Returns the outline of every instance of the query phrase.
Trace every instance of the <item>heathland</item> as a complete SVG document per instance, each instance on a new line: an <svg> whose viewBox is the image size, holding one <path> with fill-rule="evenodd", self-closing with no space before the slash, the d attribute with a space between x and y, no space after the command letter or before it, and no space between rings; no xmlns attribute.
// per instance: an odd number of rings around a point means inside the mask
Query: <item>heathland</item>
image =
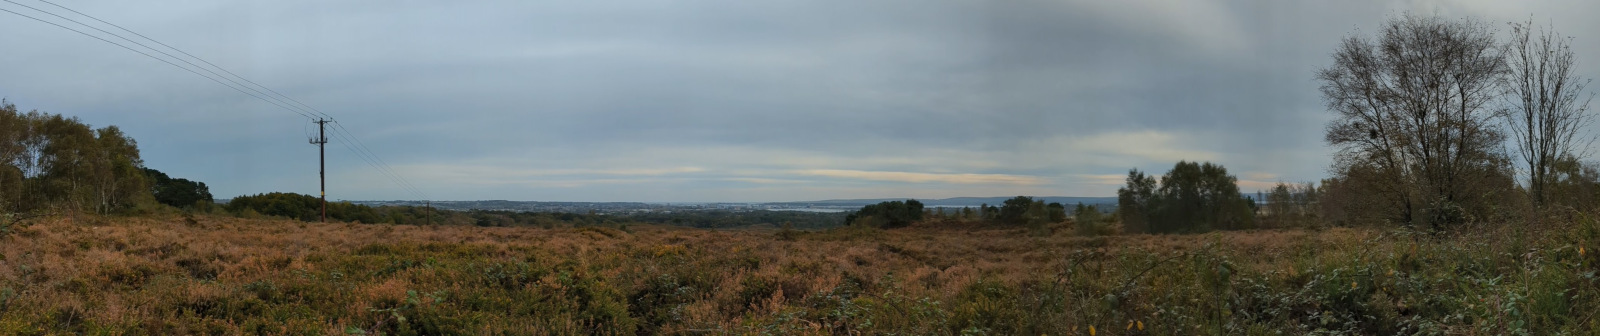
<svg viewBox="0 0 1600 336"><path fill-rule="evenodd" d="M760 230L709 230L650 225L572 228L379 225L210 216L154 215L137 217L34 217L0 229L0 334L447 334L1042 334L1121 335L1224 334L1591 334L1600 331L1596 223L1587 217L1561 218L1567 225L1523 228L1483 227L1445 236L1397 229L1256 230L1194 235L1078 236L1059 226L1044 236L1026 228L934 219L891 231L857 226L818 231Z"/></svg>
<svg viewBox="0 0 1600 336"><path fill-rule="evenodd" d="M1329 176L1319 183L1286 184L1251 198L1221 163L1180 161L1161 176L1130 169L1113 214L1093 205L1052 203L1022 196L973 208L927 208L918 200L873 203L847 215L753 212L657 213L630 215L433 210L424 208L328 204L323 224L323 203L307 194L264 193L214 205L207 185L146 168L133 139L114 126L94 128L74 118L19 110L0 99L0 335L328 334L431 335L528 334L1010 334L1165 335L1221 334L1600 335L1600 223L1600 165L1589 160L1585 129L1594 121L1563 36L1518 23L1504 42L1483 22L1407 15L1387 21L1376 37L1349 36L1336 48L1333 65L1316 73L1327 108L1335 114L1323 138L1336 149Z"/></svg>

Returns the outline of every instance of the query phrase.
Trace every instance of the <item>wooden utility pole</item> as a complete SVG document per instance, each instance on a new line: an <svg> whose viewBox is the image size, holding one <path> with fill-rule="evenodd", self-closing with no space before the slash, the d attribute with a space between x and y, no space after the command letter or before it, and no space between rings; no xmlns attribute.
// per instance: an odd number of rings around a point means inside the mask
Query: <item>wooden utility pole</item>
<svg viewBox="0 0 1600 336"><path fill-rule="evenodd" d="M319 180L322 208L321 221L326 222L327 209L326 204L325 164L325 145L328 141L325 132L325 125L332 120L322 119L318 119L315 123L319 125L319 132L318 136L309 142L319 147Z"/></svg>

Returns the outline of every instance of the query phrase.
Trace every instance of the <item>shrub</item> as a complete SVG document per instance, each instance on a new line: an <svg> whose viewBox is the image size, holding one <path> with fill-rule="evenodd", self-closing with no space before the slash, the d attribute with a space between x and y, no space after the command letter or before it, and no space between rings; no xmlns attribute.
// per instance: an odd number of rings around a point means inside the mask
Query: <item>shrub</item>
<svg viewBox="0 0 1600 336"><path fill-rule="evenodd" d="M1075 208L1073 214L1075 233L1081 236L1094 236L1114 234L1107 216L1100 211L1097 206L1079 203Z"/></svg>
<svg viewBox="0 0 1600 336"><path fill-rule="evenodd" d="M924 213L922 203L916 200L882 202L865 206L861 209L848 215L845 221L845 225L860 224L883 228L895 228L908 226L914 222L922 220Z"/></svg>

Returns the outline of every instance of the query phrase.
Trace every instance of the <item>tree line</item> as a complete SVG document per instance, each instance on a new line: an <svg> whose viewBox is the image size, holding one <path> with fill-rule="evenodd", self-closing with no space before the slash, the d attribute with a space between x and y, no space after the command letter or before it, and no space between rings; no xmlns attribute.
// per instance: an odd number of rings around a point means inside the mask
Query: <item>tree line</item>
<svg viewBox="0 0 1600 336"><path fill-rule="evenodd" d="M102 214L133 212L163 203L180 207L211 201L209 192L204 184L182 179L173 179L158 171L144 167L136 141L115 126L94 128L76 118L36 111L20 112L14 104L0 99L0 213L83 212Z"/></svg>
<svg viewBox="0 0 1600 336"><path fill-rule="evenodd" d="M897 228L909 226L920 221L929 220L954 221L972 223L1023 226L1035 232L1045 231L1050 224L1064 223L1068 218L1066 206L1060 203L1049 203L1026 196L1017 196L1002 202L998 207L984 203L975 209L971 207L951 208L948 213L944 207L928 209L919 200L890 201L867 205L856 211L851 212L846 216L845 225L853 225L880 228ZM1086 207L1079 203L1078 211L1098 211L1092 206Z"/></svg>
<svg viewBox="0 0 1600 336"><path fill-rule="evenodd" d="M447 225L504 226L532 226L545 227L566 226L617 225L625 219L596 214L545 213L479 210L458 211L412 206L371 206L341 201L327 203L326 214L329 221L346 222L421 225L426 224ZM321 220L323 208L321 198L304 194L277 192L235 197L220 207L229 214L249 218L272 217L312 222Z"/></svg>
<svg viewBox="0 0 1600 336"><path fill-rule="evenodd" d="M1280 184L1254 198L1239 197L1235 179L1219 166L1181 162L1159 181L1134 169L1119 192L1118 218L1127 232L1182 232L1263 227L1294 227L1323 224L1342 225L1391 224L1445 230L1467 223L1504 223L1551 211L1593 211L1600 202L1600 168L1583 161L1595 139L1588 129L1595 118L1589 109L1594 93L1585 93L1588 82L1574 73L1576 58L1565 37L1550 27L1539 28L1528 22L1511 24L1510 37L1502 41L1488 24L1471 18L1453 20L1407 14L1387 20L1375 36L1348 36L1333 53L1334 63L1316 74L1324 101L1335 119L1327 125L1323 140L1337 149L1331 169L1334 175L1317 183Z"/></svg>
<svg viewBox="0 0 1600 336"><path fill-rule="evenodd" d="M784 226L814 229L836 227L844 223L844 214L762 210L741 212L716 210L706 211L650 212L616 214L555 212L540 212L493 210L469 210L461 211L413 206L371 206L346 202L328 202L327 214L330 221L376 224L437 225L467 225L491 227L529 226L549 228L598 226L618 227L630 224L654 224L704 228L732 228L759 225ZM321 220L321 199L315 196L292 193L273 192L233 198L219 208L224 214L250 218L274 217L312 222Z"/></svg>

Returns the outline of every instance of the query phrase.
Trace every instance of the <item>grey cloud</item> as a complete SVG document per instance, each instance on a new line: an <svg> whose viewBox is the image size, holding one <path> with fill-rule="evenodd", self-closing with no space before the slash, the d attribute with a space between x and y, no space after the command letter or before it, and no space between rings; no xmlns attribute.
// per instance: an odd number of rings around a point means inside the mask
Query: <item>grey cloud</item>
<svg viewBox="0 0 1600 336"><path fill-rule="evenodd" d="M1499 2L1061 1L914 1L910 2L718 1L551 2L303 1L241 2L182 1L159 4L95 1L67 4L195 53L334 115L413 182L444 197L573 200L710 200L1042 194L1106 195L1116 188L1094 179L1134 167L1161 172L1176 158L1213 159L1240 173L1266 174L1292 181L1320 179L1327 161L1320 133L1326 118L1312 76L1341 37L1376 25L1398 9L1478 16L1495 23L1546 14L1575 39L1579 55L1600 55L1600 27L1583 17L1597 5L1581 2L1538 2L1520 5ZM305 124L300 118L177 69L72 33L5 14L0 16L0 94L23 107L77 115L92 124L120 124L139 140L149 166L209 182L223 196L280 190L314 193L314 150L302 140ZM334 196L353 199L406 197L338 144L329 148ZM1033 177L1050 185L959 184L939 173ZM480 181L503 181L466 187L440 181L450 175L439 167L488 167ZM667 169L694 166L705 171L622 178L601 173L618 169ZM564 169L597 173L529 177L499 172ZM870 173L793 175L803 169ZM1586 76L1600 75L1600 64L1583 64Z"/></svg>

